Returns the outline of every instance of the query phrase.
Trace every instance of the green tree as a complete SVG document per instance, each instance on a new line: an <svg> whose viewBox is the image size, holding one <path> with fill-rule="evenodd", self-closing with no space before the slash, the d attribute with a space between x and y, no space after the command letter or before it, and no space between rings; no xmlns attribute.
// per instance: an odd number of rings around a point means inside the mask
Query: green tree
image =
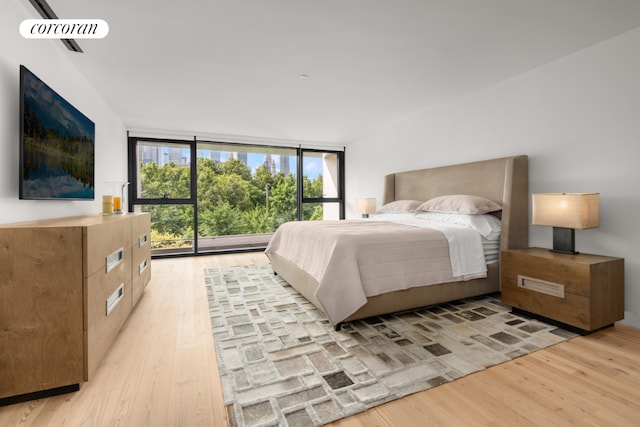
<svg viewBox="0 0 640 427"><path fill-rule="evenodd" d="M199 217L199 230L201 236L219 236L239 234L242 233L243 224L240 211L232 207L230 203L226 201L222 201L213 209L202 212Z"/></svg>
<svg viewBox="0 0 640 427"><path fill-rule="evenodd" d="M198 215L199 233L200 237L273 232L283 222L296 220L297 194L297 181L295 175L278 173L274 174L264 165L257 167L252 175L250 168L235 158L221 163L210 159L198 158L197 163ZM172 163L165 164L161 167L154 163L141 164L141 176L142 196L146 198L190 198L190 168ZM150 205L142 208L152 214L152 228L163 236L178 236L183 239L188 240L193 238L193 216L192 207L179 205ZM312 198L322 197L323 183L321 175L312 181L305 175L303 181L304 196ZM322 220L323 208L322 203L304 203L303 208L303 217L312 220ZM267 203L267 185L269 190Z"/></svg>
<svg viewBox="0 0 640 427"><path fill-rule="evenodd" d="M319 221L323 220L323 205L321 204L317 204L313 206L311 213L308 219L314 221Z"/></svg>
<svg viewBox="0 0 640 427"><path fill-rule="evenodd" d="M323 196L323 180L320 174L316 179L312 181L305 175L303 178L303 183L304 193L305 197L314 198L319 198Z"/></svg>
<svg viewBox="0 0 640 427"><path fill-rule="evenodd" d="M252 180L255 186L258 188L264 189L266 185L273 186L276 181L276 177L281 174L272 175L266 165L262 165L256 168L255 173Z"/></svg>
<svg viewBox="0 0 640 427"><path fill-rule="evenodd" d="M266 189L268 185L269 193L275 185L276 179L265 165L262 165L256 168L254 176L252 178L252 182L254 190L252 194L252 202L256 205L262 205L266 206Z"/></svg>
<svg viewBox="0 0 640 427"><path fill-rule="evenodd" d="M242 220L244 224L243 234L267 233L275 231L275 222L271 210L267 210L265 206L256 206L252 209L242 213Z"/></svg>
<svg viewBox="0 0 640 427"><path fill-rule="evenodd" d="M197 166L197 171L198 201L200 212L211 210L214 208L217 201L216 193L216 177L221 173L219 164L210 159L198 159Z"/></svg>
<svg viewBox="0 0 640 427"><path fill-rule="evenodd" d="M240 176L236 174L223 174L214 176L211 192L215 207L216 206L226 202L238 210L243 211L252 208L251 197L251 184Z"/></svg>
<svg viewBox="0 0 640 427"><path fill-rule="evenodd" d="M193 211L192 206L170 205L148 205L143 207L143 211L151 213L152 226L151 228L161 233L176 235L186 238L193 238L193 232L192 223Z"/></svg>
<svg viewBox="0 0 640 427"><path fill-rule="evenodd" d="M297 191L296 184L296 179L294 175L290 174L285 177L272 188L270 190L270 208L274 210L275 224L277 226L288 221L292 221L296 220Z"/></svg>
<svg viewBox="0 0 640 427"><path fill-rule="evenodd" d="M142 196L146 198L190 198L190 169L187 167L179 166L172 162L166 164L160 168L154 163L150 162L142 166L141 171L141 178Z"/></svg>
<svg viewBox="0 0 640 427"><path fill-rule="evenodd" d="M243 180L247 181L251 181L252 178L251 169L246 165L239 160L231 158L220 165L221 173L227 175L235 174L240 176Z"/></svg>

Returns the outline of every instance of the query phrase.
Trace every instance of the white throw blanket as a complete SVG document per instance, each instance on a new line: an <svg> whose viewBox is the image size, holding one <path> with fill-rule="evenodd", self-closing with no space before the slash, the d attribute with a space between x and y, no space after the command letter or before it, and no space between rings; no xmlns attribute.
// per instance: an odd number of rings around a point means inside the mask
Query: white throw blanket
<svg viewBox="0 0 640 427"><path fill-rule="evenodd" d="M415 217L400 216L396 219L391 219L387 217L382 221L389 221L400 224L416 227L436 229L443 233L448 242L451 261L452 274L456 278L470 279L476 277L485 277L487 270L481 234L475 230L462 226L417 218Z"/></svg>

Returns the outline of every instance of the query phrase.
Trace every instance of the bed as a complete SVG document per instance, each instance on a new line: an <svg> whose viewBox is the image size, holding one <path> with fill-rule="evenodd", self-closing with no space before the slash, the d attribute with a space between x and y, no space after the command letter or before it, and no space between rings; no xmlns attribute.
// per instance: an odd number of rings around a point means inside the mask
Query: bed
<svg viewBox="0 0 640 427"><path fill-rule="evenodd" d="M276 230L265 252L271 262L273 270L325 314L337 331L344 322L496 292L500 290L499 261L484 264L484 273L455 276L452 266L447 275L441 272L432 278L416 270L422 265L438 264L443 250L447 250L452 254L455 245L444 230L412 227L389 222L383 214L380 220L305 221L283 224ZM528 246L528 156L519 155L454 165L388 174L384 179L383 206L391 206L412 200L424 202L461 195L497 204L500 209L487 212L500 219L497 240L497 251ZM425 255L428 251L422 245L433 246L435 255L430 259L412 260L413 254ZM435 239L434 234L440 239L445 238L444 243L423 243L417 235ZM409 234L402 227L416 230ZM394 290L399 284L403 288Z"/></svg>

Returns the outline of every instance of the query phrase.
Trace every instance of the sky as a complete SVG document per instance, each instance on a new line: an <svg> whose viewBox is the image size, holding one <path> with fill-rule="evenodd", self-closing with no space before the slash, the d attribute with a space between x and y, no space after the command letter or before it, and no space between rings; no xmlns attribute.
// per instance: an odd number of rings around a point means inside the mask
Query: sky
<svg viewBox="0 0 640 427"><path fill-rule="evenodd" d="M309 179L313 180L322 174L323 168L321 155L304 156L304 173ZM179 159L172 158L169 154L169 150L177 150L175 148L162 145L161 150L164 155L160 157L165 161L174 161L177 163L186 165L190 164L190 148L181 148L179 154ZM252 173L255 173L256 168L264 164L266 157L265 153L249 152L247 155L247 166L251 169ZM290 156L289 172L296 174L296 155ZM219 160L223 162L229 159L234 153L227 151L220 151L220 156ZM280 163L281 158L279 154L272 154L272 158L276 165L276 171L281 172ZM211 150L198 150L198 155L208 158L210 157Z"/></svg>

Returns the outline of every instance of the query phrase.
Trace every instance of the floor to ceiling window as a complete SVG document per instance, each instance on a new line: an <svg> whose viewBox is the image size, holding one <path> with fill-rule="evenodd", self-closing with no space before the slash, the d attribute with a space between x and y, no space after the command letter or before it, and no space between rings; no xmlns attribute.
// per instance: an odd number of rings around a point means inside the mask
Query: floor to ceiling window
<svg viewBox="0 0 640 427"><path fill-rule="evenodd" d="M301 214L297 219L308 220L334 220L344 218L344 205L343 201L344 187L344 181L343 152L335 152L304 149L300 151L302 180Z"/></svg>
<svg viewBox="0 0 640 427"><path fill-rule="evenodd" d="M141 212L149 212L151 216L152 255L179 254L195 254L195 248L193 239L195 227L195 180L191 165L193 142L170 140L129 138L129 174L130 188L129 210Z"/></svg>
<svg viewBox="0 0 640 427"><path fill-rule="evenodd" d="M198 224L197 243L200 252L260 247L265 247L273 231L283 222L296 219L297 150L293 148L270 147L199 141L197 145L197 204Z"/></svg>
<svg viewBox="0 0 640 427"><path fill-rule="evenodd" d="M151 213L152 229L152 252L154 256L203 253L264 248L275 229L284 222L295 220L320 220L344 218L344 152L305 149L298 147L280 147L196 140L190 141L129 137L129 177L131 184L129 206L131 210Z"/></svg>

